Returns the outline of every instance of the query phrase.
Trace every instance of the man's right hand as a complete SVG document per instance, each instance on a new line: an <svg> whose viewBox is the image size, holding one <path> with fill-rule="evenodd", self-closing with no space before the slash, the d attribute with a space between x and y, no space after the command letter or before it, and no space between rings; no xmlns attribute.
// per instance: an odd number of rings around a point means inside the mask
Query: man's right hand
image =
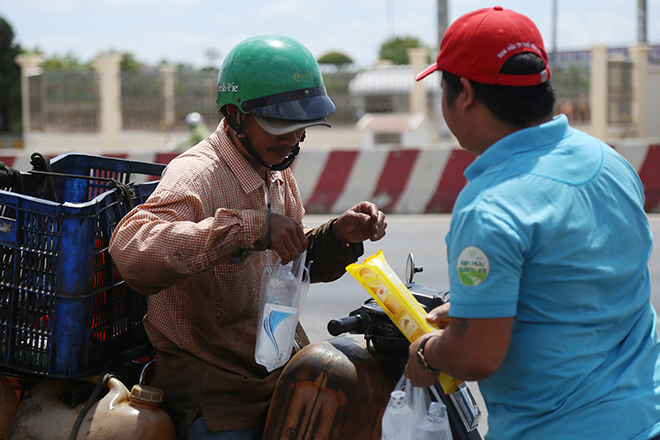
<svg viewBox="0 0 660 440"><path fill-rule="evenodd" d="M308 241L300 223L289 217L270 212L270 233L271 249L279 254L282 264L286 264L294 259L307 248Z"/></svg>
<svg viewBox="0 0 660 440"><path fill-rule="evenodd" d="M450 303L446 302L430 311L426 317L426 321L433 324L437 325L441 329L446 328L449 324L449 313Z"/></svg>

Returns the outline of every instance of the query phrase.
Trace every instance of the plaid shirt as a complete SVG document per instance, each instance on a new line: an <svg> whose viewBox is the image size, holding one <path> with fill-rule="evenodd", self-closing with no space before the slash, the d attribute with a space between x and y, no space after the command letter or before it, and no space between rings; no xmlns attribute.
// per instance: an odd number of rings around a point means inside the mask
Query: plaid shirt
<svg viewBox="0 0 660 440"><path fill-rule="evenodd" d="M125 282L137 291L149 296L147 315L144 320L146 331L158 354L153 384L165 392L165 407L176 423L189 424L202 409L209 430L240 430L256 428L263 424L272 394L281 369L268 374L254 359L261 277L269 252L261 252L269 246L269 219L266 199L270 200L272 212L284 215L302 222L304 211L295 179L290 169L280 172L267 172L270 188L232 143L221 122L215 132L201 143L172 160L164 172L161 182L148 200L125 216L114 231L110 245L110 252ZM313 260L311 281L330 281L342 275L346 265L356 261L363 251L362 245L339 246L331 238L329 222L315 229L304 228L309 239L308 258Z"/></svg>

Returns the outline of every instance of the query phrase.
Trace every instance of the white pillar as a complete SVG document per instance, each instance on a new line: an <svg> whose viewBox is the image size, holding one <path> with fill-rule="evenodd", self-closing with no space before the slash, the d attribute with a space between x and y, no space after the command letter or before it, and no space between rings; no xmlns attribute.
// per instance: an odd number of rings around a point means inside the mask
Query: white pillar
<svg viewBox="0 0 660 440"><path fill-rule="evenodd" d="M40 64L41 55L35 54L30 55L26 54L20 54L15 57L15 62L21 67L21 85L22 107L23 138L27 143L27 133L31 131L30 120L30 97L29 82L28 77L38 75L43 73L43 69L39 66Z"/></svg>
<svg viewBox="0 0 660 440"><path fill-rule="evenodd" d="M409 48L407 52L413 72L413 82L410 97L410 114L416 114L421 113L428 117L428 110L427 97L424 81L415 81L414 77L428 66L428 60L429 52L428 48Z"/></svg>
<svg viewBox="0 0 660 440"><path fill-rule="evenodd" d="M648 133L648 76L649 66L648 59L650 47L647 43L640 43L636 46L629 48L633 65L632 68L632 86L633 90L632 115L633 123L636 128L636 137L646 137Z"/></svg>
<svg viewBox="0 0 660 440"><path fill-rule="evenodd" d="M164 100L164 116L163 125L166 130L168 130L175 124L175 86L174 75L176 71L176 66L172 65L164 64L159 67L159 71L162 77L163 83L163 87L162 92Z"/></svg>
<svg viewBox="0 0 660 440"><path fill-rule="evenodd" d="M100 55L91 65L99 74L100 114L100 120L101 134L103 141L104 147L114 147L118 146L118 136L122 128L121 111L121 91L120 66L121 56L117 54Z"/></svg>
<svg viewBox="0 0 660 440"><path fill-rule="evenodd" d="M608 67L607 46L594 46L591 51L591 85L590 94L591 116L591 134L595 137L605 141L607 135L608 109Z"/></svg>

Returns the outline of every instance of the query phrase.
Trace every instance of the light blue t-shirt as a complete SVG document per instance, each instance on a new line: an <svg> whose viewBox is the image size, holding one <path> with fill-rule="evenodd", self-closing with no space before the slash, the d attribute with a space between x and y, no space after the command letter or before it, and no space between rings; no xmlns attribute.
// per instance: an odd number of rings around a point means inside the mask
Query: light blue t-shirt
<svg viewBox="0 0 660 440"><path fill-rule="evenodd" d="M469 182L458 197L447 237L451 299L450 316L466 318L495 318L515 316L511 347L499 371L479 384L488 408L489 439L647 439L660 434L660 348L656 327L656 314L650 302L650 284L648 262L654 242L643 206L643 187L634 169L609 146L592 137L569 127L565 116L558 116L548 123L516 132L492 145L464 172Z"/></svg>

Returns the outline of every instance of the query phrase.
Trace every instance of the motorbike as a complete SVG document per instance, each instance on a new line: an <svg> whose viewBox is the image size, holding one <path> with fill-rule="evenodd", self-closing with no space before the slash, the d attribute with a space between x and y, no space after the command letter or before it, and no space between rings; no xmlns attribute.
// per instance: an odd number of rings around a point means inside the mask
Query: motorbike
<svg viewBox="0 0 660 440"><path fill-rule="evenodd" d="M266 440L381 439L381 421L390 396L402 374L408 358L408 348L410 343L372 297L344 317L331 320L326 326L332 338L305 346L295 353L284 368L274 392L262 438ZM107 386L116 392L99 391L102 387L86 381L59 381L55 379L27 380L22 378L21 400L6 438L15 439L34 434L41 439L45 433L40 427L51 425L43 421L50 420L64 427L59 434L47 429L49 440L76 438L78 430L85 430L89 436L79 438L102 438L89 435L94 426L92 418L85 414L100 414L99 408L112 407L120 398L128 402L129 395L118 382L109 382ZM434 388L446 407L453 440L480 440L481 436L477 428L482 414L467 384L462 383L456 392L446 395L437 381ZM406 268L406 286L427 312L450 300L450 292L427 287L414 282L414 275L424 269L415 265L413 255L409 253ZM133 382L144 388L149 388L149 368L158 360L153 358L140 362L132 361L116 365L118 373L110 376L121 377L128 390ZM165 432L159 438L171 438L170 420L164 421L161 414L157 422ZM102 373L97 380L105 385L108 380Z"/></svg>
<svg viewBox="0 0 660 440"><path fill-rule="evenodd" d="M0 415L0 439L38 438L44 440L108 438L92 432L100 410L142 408L140 420L152 419L170 433L157 436L161 440L171 435L172 427L162 420L158 406L163 393L149 388L150 382L147 372L155 357L141 321L146 309L146 299L123 284L106 248L114 226L136 204L143 203L155 187L165 165L80 154L64 154L52 160L35 152L30 159L34 169L26 174L0 163L1 208L0 249L2 256L2 287L0 291L0 325L4 333L0 345ZM346 316L327 323L331 339L300 348L285 366L275 390L265 426L263 439L378 439L381 435L381 421L391 393L396 386L408 359L409 342L372 298ZM439 385L434 386L446 406L454 440L479 440L477 427L481 413L468 387L463 385L452 395L445 395ZM427 311L450 300L450 293L416 284L413 275L423 269L416 266L410 253L406 269L406 287ZM152 180L128 185L133 174L149 175ZM131 424L112 422L110 426L124 428ZM131 438L123 431L118 437Z"/></svg>
<svg viewBox="0 0 660 440"><path fill-rule="evenodd" d="M377 303L372 297L345 317L331 320L326 327L333 338L309 345L294 355L285 367L276 388L268 415L263 439L381 439L381 420L390 396L403 372L408 359L408 348L410 343ZM482 413L468 386L463 382L455 393L446 395L437 381L434 387L446 407L454 440L480 440L481 436L477 428ZM414 283L414 275L424 269L415 265L412 252L406 262L406 286L427 312L450 300L450 293Z"/></svg>

